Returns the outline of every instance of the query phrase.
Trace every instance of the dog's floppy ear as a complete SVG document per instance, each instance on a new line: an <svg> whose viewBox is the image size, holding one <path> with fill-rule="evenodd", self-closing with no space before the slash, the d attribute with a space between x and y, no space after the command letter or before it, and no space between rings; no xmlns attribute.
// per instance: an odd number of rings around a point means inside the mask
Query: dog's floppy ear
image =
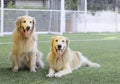
<svg viewBox="0 0 120 84"><path fill-rule="evenodd" d="M55 37L56 36L52 36L51 39L50 44L50 48L52 52L53 50L53 44Z"/></svg>
<svg viewBox="0 0 120 84"><path fill-rule="evenodd" d="M16 28L20 28L21 26L21 21L22 17L20 17L22 16L18 17L15 23L16 23Z"/></svg>
<svg viewBox="0 0 120 84"><path fill-rule="evenodd" d="M33 30L35 28L36 20L33 16Z"/></svg>
<svg viewBox="0 0 120 84"><path fill-rule="evenodd" d="M66 41L67 47L69 45L70 41L68 37L66 37Z"/></svg>
<svg viewBox="0 0 120 84"><path fill-rule="evenodd" d="M51 37L51 44L50 42L51 48L53 46L53 42L55 37L53 37L55 36Z"/></svg>

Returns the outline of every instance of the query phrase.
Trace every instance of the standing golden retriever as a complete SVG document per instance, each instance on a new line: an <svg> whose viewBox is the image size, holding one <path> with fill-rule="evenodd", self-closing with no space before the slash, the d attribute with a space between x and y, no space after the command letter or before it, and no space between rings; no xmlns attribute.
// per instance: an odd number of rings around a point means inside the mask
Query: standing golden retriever
<svg viewBox="0 0 120 84"><path fill-rule="evenodd" d="M16 22L16 27L13 33L13 41L12 52L10 54L10 58L12 66L12 70L13 72L17 72L19 70L17 69L24 68L29 68L31 72L36 72L36 69L41 68L43 68L44 65L41 59L42 55L42 53L38 50L37 45L37 35L35 33L35 19L33 17L27 16L22 16L18 18Z"/></svg>
<svg viewBox="0 0 120 84"><path fill-rule="evenodd" d="M49 77L60 77L67 74L72 73L72 71L81 67L82 66L98 67L100 67L100 65L96 63L94 63L89 60L85 57L78 51L73 51L70 49L68 43L69 45L69 39L67 37L61 36L53 36L51 39L51 50L49 54L48 55L48 60L50 65L49 72L46 76Z"/></svg>

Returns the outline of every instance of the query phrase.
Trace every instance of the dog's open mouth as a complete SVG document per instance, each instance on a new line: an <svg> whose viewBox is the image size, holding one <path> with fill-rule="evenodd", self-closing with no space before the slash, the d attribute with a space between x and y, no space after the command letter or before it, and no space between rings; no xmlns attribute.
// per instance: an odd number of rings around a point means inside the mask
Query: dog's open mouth
<svg viewBox="0 0 120 84"><path fill-rule="evenodd" d="M26 39L27 38L30 36L31 31L30 30L28 31L24 31L24 35Z"/></svg>
<svg viewBox="0 0 120 84"><path fill-rule="evenodd" d="M30 36L31 32L30 26L25 27L27 28L23 28L25 38L28 38Z"/></svg>
<svg viewBox="0 0 120 84"><path fill-rule="evenodd" d="M62 50L57 50L58 56L62 56Z"/></svg>
<svg viewBox="0 0 120 84"><path fill-rule="evenodd" d="M31 29L30 28L26 28L26 30L24 27L20 27L22 28L19 28L20 32L23 34L24 38L28 38L31 34Z"/></svg>
<svg viewBox="0 0 120 84"><path fill-rule="evenodd" d="M55 47L58 57L59 55L59 57L63 55L64 48L62 49L56 49Z"/></svg>

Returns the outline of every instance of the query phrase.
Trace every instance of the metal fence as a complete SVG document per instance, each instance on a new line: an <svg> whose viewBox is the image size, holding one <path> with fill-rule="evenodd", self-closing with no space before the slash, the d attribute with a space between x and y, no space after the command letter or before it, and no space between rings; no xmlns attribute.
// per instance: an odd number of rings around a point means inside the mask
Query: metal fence
<svg viewBox="0 0 120 84"><path fill-rule="evenodd" d="M37 32L42 33L53 32L51 31L56 32L60 32L60 11L56 11L52 10L53 11L49 10L40 10L24 9L4 9L4 32L7 32L4 34L10 34L13 30L15 26L15 22L17 18L17 17L25 15L29 15L30 16L35 17L36 21L36 28Z"/></svg>
<svg viewBox="0 0 120 84"><path fill-rule="evenodd" d="M24 15L29 15L33 17L35 17L36 21L36 27L37 33L49 33L62 34L64 32L72 32L70 33L77 32L119 32L120 30L120 13L119 15L118 11L99 11L93 14L93 13L86 10L78 11L80 10L65 10L64 7L64 0L61 0L61 10L49 10L31 9L15 9L11 8L11 9L2 7L2 4L4 3L1 2L0 16L4 16L0 18L0 35L2 36L7 34L11 34L13 30L15 27L15 22L18 17Z"/></svg>
<svg viewBox="0 0 120 84"><path fill-rule="evenodd" d="M2 0L1 0L0 17L1 15L0 20L0 36L6 35L7 34L11 34L12 32L15 27L15 23L16 19L20 16L27 15L34 17L35 17L36 21L36 29L37 33L49 33L62 34L64 30L64 24L65 24L63 20L64 20L65 17L64 12L64 8L63 8L64 6L63 3L64 4L64 0L61 0L61 5L62 5L61 8L61 10L50 10L34 9L27 9L21 8L23 9L13 8L9 8L5 7L8 6L8 3L6 6L4 2L6 1Z"/></svg>

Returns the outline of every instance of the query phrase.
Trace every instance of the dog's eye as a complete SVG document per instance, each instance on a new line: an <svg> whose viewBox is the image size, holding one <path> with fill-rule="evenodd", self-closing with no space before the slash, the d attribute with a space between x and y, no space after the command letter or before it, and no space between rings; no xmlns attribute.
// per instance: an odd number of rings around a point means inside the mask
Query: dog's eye
<svg viewBox="0 0 120 84"><path fill-rule="evenodd" d="M58 40L54 40L57 42L58 42Z"/></svg>
<svg viewBox="0 0 120 84"><path fill-rule="evenodd" d="M62 42L65 42L63 39Z"/></svg>
<svg viewBox="0 0 120 84"><path fill-rule="evenodd" d="M26 23L25 19L23 22L24 23Z"/></svg>

